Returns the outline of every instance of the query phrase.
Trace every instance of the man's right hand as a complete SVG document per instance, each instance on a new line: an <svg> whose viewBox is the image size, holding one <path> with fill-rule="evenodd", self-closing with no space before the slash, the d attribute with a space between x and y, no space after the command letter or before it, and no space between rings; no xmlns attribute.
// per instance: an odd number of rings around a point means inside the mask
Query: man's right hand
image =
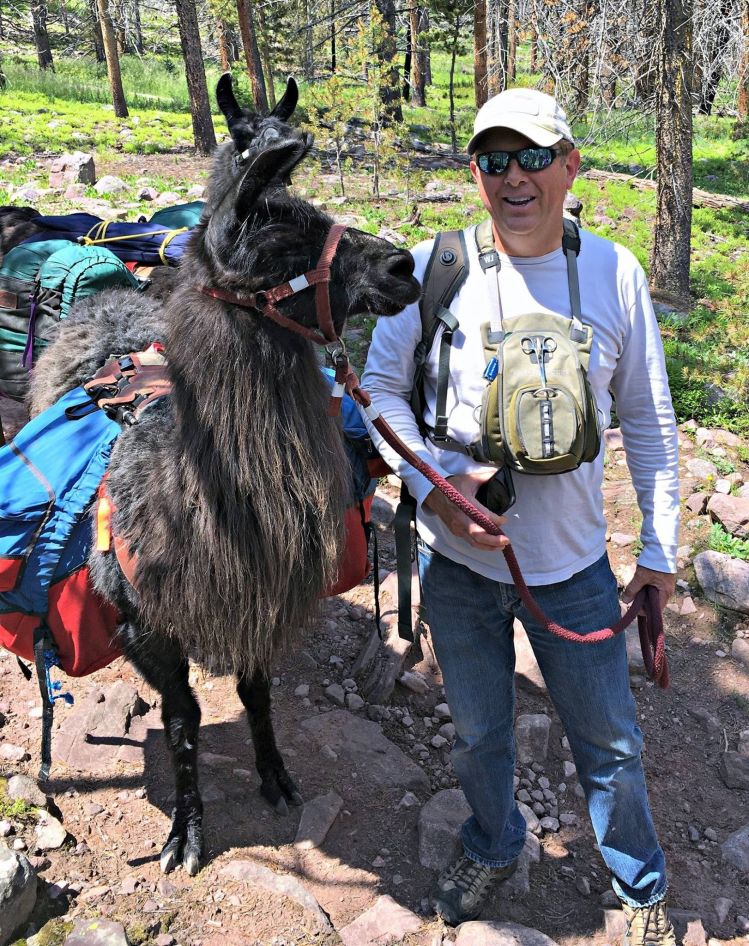
<svg viewBox="0 0 749 946"><path fill-rule="evenodd" d="M423 501L423 507L440 518L454 535L466 541L476 548L483 550L501 550L510 544L509 539L504 535L499 536L490 534L466 515L439 490L435 487ZM447 478L448 482L498 526L502 526L507 521L505 517L497 515L476 500L476 494L483 483L492 478L496 471L492 467L488 469L466 474L456 474Z"/></svg>

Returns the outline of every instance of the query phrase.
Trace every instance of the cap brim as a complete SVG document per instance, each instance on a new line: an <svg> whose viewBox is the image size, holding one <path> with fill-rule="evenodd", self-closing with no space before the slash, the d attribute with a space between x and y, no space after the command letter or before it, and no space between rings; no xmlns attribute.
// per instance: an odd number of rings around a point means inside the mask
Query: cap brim
<svg viewBox="0 0 749 946"><path fill-rule="evenodd" d="M486 133L495 129L506 129L514 131L526 137L535 144L544 147L550 147L560 141L564 136L556 132L544 129L528 121L527 116L507 116L500 124L492 123L483 128L477 129L467 145L468 154L473 154L479 141Z"/></svg>

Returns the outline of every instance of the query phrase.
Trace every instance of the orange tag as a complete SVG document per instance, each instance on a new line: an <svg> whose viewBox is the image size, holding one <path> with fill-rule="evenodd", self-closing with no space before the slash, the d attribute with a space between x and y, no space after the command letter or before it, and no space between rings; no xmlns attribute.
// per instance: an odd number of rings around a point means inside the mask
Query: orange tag
<svg viewBox="0 0 749 946"><path fill-rule="evenodd" d="M101 496L98 500L96 514L96 547L97 551L109 551L111 544L111 503L107 496Z"/></svg>

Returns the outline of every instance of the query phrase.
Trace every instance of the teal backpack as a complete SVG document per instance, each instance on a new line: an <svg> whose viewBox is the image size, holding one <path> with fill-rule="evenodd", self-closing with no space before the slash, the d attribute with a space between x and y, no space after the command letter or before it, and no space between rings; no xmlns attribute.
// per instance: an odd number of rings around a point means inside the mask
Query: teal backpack
<svg viewBox="0 0 749 946"><path fill-rule="evenodd" d="M0 394L19 400L23 399L28 388L29 371L48 341L54 325L68 316L74 303L107 288L118 287L137 289L142 285L110 250L97 246L80 246L67 240L50 240L16 246L6 255L0 270Z"/></svg>

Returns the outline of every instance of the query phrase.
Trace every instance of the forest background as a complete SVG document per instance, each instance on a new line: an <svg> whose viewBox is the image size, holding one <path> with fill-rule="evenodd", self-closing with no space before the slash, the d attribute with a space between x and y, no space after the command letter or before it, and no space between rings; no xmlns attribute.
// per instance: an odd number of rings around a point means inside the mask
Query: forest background
<svg viewBox="0 0 749 946"><path fill-rule="evenodd" d="M85 0L0 0L0 204L24 203L16 193L33 175L47 173L50 157L77 149L97 153L97 168L114 155L163 154L161 181L167 189L184 192L195 179L188 154L208 155L226 131L211 94L220 73L232 71L240 99L261 111L272 107L289 73L301 81L301 120L315 131L317 169L309 168L298 189L306 197L344 209L364 228L410 245L440 229L465 225L480 216L463 151L476 109L491 95L513 85L535 86L556 95L568 111L584 163L573 193L583 202L582 224L629 247L646 267L658 307L677 417L749 434L749 0L428 0ZM80 210L51 194L40 201L41 212ZM364 324L362 358L372 325Z"/></svg>

